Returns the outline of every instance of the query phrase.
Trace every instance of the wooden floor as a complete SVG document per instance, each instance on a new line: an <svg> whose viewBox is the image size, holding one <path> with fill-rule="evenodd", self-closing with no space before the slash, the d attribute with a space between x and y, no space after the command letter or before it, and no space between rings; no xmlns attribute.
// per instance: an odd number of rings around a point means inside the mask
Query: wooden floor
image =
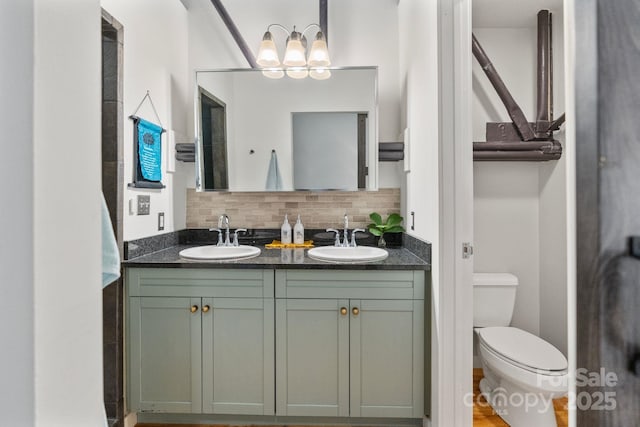
<svg viewBox="0 0 640 427"><path fill-rule="evenodd" d="M482 369L474 369L473 376L474 407L473 410L473 427L509 427L507 423L502 420L493 410L482 396L480 396L479 383L483 376ZM568 401L566 397L560 399L554 400L554 406L558 427L568 427L568 422L567 403Z"/></svg>
<svg viewBox="0 0 640 427"><path fill-rule="evenodd" d="M167 424L145 423L139 423L134 427L310 427L307 425L258 425L234 424L232 425L224 424L206 424L208 425L199 424L195 425L191 424ZM335 426L313 424L312 427L337 427ZM348 427L350 426L342 424L338 427ZM357 427L368 427L366 426L358 425Z"/></svg>
<svg viewBox="0 0 640 427"><path fill-rule="evenodd" d="M473 427L509 427L493 410L486 402L479 392L479 383L482 378L482 369L474 369L473 376L474 407L473 410ZM558 427L568 427L567 398L565 398L554 400L554 407L558 423ZM229 427L231 426L218 424L212 425L161 424L138 423L135 427ZM232 426L235 427L254 427L248 425ZM283 427L281 426L259 426L262 427ZM330 427L328 426L314 426L317 427ZM287 426L290 427L301 427L299 426Z"/></svg>

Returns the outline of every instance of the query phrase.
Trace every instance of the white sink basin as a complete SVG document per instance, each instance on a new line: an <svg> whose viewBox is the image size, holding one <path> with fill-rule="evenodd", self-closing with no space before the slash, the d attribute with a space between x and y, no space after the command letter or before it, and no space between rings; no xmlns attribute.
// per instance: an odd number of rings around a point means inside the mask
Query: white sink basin
<svg viewBox="0 0 640 427"><path fill-rule="evenodd" d="M388 252L381 248L365 246L351 247L345 247L326 246L313 248L308 251L308 256L314 259L325 261L342 262L366 262L383 260L388 257Z"/></svg>
<svg viewBox="0 0 640 427"><path fill-rule="evenodd" d="M210 245L208 246L204 246L194 247L182 250L179 254L182 258L198 260L227 260L244 259L258 256L261 252L260 248L246 245L234 246L220 246Z"/></svg>

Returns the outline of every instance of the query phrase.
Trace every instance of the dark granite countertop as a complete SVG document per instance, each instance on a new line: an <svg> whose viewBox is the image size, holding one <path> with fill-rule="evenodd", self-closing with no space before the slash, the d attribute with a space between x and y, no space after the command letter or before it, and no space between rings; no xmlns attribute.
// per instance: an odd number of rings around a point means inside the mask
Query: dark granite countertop
<svg viewBox="0 0 640 427"><path fill-rule="evenodd" d="M261 254L254 258L226 261L188 260L180 257L179 252L185 248L199 246L216 244L211 239L216 236L205 229L187 229L125 242L125 256L124 267L142 268L146 267L161 268L246 268L293 269L333 269L400 270L415 269L430 271L431 246L428 242L403 234L390 235L387 248L389 255L387 259L375 262L339 263L315 260L306 256L307 249L265 249L265 245L279 236L279 230L251 230L240 238L240 243L262 248ZM323 230L305 230L305 239L314 241L317 246L333 245L334 235ZM376 246L377 238L367 233L360 233L358 237L358 245L363 246Z"/></svg>
<svg viewBox="0 0 640 427"><path fill-rule="evenodd" d="M123 262L123 267L148 268L218 268L245 269L249 268L290 269L337 269L378 270L405 270L409 269L430 270L430 264L405 248L387 248L389 255L385 260L373 262L343 263L327 262L312 259L306 255L307 249L267 249L263 246L255 245L261 248L261 255L252 258L228 261L207 261L183 259L179 256L179 252L186 248L200 245L177 245L153 253L128 260Z"/></svg>

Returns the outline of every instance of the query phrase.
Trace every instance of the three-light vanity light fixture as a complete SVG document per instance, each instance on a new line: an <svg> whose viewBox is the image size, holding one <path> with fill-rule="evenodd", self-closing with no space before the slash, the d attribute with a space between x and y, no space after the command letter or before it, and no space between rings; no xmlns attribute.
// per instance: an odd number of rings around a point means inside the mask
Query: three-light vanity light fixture
<svg viewBox="0 0 640 427"><path fill-rule="evenodd" d="M262 73L267 77L275 79L281 78L285 75L295 79L302 79L308 76L318 80L326 80L332 75L327 67L331 65L326 39L318 24L310 24L301 32L296 31L296 26L290 33L284 26L277 24L270 24L267 29L262 40L256 61L263 69ZM279 28L287 33L286 48L284 58L281 64L271 30L272 26ZM314 27L318 29L307 58L305 32Z"/></svg>

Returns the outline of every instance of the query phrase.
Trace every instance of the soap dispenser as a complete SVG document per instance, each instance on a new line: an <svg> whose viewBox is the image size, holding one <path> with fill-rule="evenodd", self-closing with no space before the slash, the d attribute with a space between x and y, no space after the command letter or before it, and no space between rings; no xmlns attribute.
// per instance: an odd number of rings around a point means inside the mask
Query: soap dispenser
<svg viewBox="0 0 640 427"><path fill-rule="evenodd" d="M289 225L287 214L285 214L285 218L283 224L281 228L281 243L284 244L291 244L292 240L291 232L292 232L290 224Z"/></svg>
<svg viewBox="0 0 640 427"><path fill-rule="evenodd" d="M294 235L293 240L294 244L298 245L302 245L304 242L304 227L300 219L300 215L298 214L296 223L294 227Z"/></svg>

